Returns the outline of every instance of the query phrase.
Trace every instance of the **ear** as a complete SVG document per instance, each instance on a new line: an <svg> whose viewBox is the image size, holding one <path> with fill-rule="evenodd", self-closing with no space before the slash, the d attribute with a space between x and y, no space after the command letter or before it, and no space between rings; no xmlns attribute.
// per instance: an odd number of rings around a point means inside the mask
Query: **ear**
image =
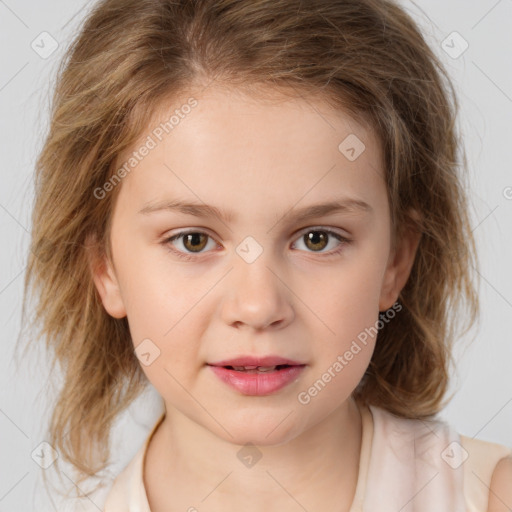
<svg viewBox="0 0 512 512"><path fill-rule="evenodd" d="M98 248L98 245L92 237L88 237L86 244L86 249L90 272L96 288L101 298L102 303L107 312L114 318L122 318L126 316L126 310L123 301L118 281L115 273L113 264L104 252Z"/></svg>
<svg viewBox="0 0 512 512"><path fill-rule="evenodd" d="M379 303L379 311L384 311L390 308L397 300L402 289L405 285L409 277L414 261L421 236L421 232L410 227L403 229L401 236L397 239L395 247L390 256L384 276ZM413 210L410 214L419 224L420 215L417 211Z"/></svg>

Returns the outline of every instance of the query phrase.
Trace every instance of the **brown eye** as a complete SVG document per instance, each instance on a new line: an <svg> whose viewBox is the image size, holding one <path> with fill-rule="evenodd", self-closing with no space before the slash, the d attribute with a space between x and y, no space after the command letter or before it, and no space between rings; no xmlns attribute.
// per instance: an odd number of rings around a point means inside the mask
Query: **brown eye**
<svg viewBox="0 0 512 512"><path fill-rule="evenodd" d="M318 253L326 256L334 255L340 252L351 241L340 234L330 229L311 229L303 231L303 235L297 240L294 245L304 245L305 249L305 252Z"/></svg>
<svg viewBox="0 0 512 512"><path fill-rule="evenodd" d="M185 248L191 252L199 252L203 250L207 242L208 236L203 233L190 233L183 235L183 244Z"/></svg>
<svg viewBox="0 0 512 512"><path fill-rule="evenodd" d="M327 245L328 241L328 237L326 233L327 232L315 230L317 231L311 231L305 234L303 238L307 247L315 251L324 249Z"/></svg>
<svg viewBox="0 0 512 512"><path fill-rule="evenodd" d="M199 253L208 252L204 250L210 240L212 244L211 248L215 248L216 244L214 240L206 233L197 231L190 231L177 234L166 239L163 242L171 252L185 259L188 259Z"/></svg>
<svg viewBox="0 0 512 512"><path fill-rule="evenodd" d="M302 251L324 255L325 257L334 256L341 252L351 241L335 231L328 229L311 229L303 231L303 235L298 238L293 246L302 244L306 247L301 249ZM209 249L215 248L217 244L213 238L205 232L197 231L189 231L180 233L165 239L162 243L166 246L169 251L186 260L196 260L195 255L209 252L207 246L210 240L213 246ZM182 244L180 249L177 244ZM332 250L324 250L327 248Z"/></svg>

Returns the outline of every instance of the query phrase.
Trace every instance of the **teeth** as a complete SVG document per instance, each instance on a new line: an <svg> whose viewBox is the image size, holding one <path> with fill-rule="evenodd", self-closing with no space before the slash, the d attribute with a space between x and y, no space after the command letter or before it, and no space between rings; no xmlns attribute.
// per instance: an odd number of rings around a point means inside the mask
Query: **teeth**
<svg viewBox="0 0 512 512"><path fill-rule="evenodd" d="M267 372L275 370L276 366L267 367L253 366L234 366L233 369L238 371L255 370L259 371L260 372Z"/></svg>

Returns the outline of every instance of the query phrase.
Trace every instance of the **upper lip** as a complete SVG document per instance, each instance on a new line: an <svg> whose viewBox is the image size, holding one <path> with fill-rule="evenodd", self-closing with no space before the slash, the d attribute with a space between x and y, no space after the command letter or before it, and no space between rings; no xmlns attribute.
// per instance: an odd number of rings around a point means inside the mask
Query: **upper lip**
<svg viewBox="0 0 512 512"><path fill-rule="evenodd" d="M268 367L280 365L303 365L304 363L274 355L273 355L259 357L249 356L242 356L227 360L224 360L207 364L214 366L235 366L239 367L244 366L255 366Z"/></svg>

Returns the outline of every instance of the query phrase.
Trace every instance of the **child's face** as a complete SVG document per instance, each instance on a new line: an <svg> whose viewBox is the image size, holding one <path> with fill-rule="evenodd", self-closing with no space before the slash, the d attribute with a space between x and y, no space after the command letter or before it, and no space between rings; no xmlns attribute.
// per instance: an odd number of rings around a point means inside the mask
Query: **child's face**
<svg viewBox="0 0 512 512"><path fill-rule="evenodd" d="M196 97L198 105L184 109L188 96L162 108L159 119L121 161L146 144L143 158L123 179L113 215L111 235L114 266L93 275L105 307L114 318L127 316L133 341L145 373L164 400L168 411L176 411L230 442L240 444L250 441L261 445L285 442L325 419L335 408L344 407L368 366L375 345L374 329L380 312L393 306L408 276L416 245L407 240L395 257L391 250L390 214L384 178L381 149L373 134L344 114L330 110L324 103L301 100L264 103L210 87ZM246 355L259 357L274 355L305 364L295 377L280 389L261 388L261 394L232 387L221 379L209 364ZM223 222L210 213L200 217L170 209L141 214L143 208L172 201L209 205L230 214ZM370 207L336 211L300 220L296 216L303 208L351 198L366 202ZM161 142L153 130L170 117L179 108L182 119ZM170 241L165 240L186 230L199 234ZM242 382L266 377L243 374ZM327 229L351 241L342 243Z"/></svg>

